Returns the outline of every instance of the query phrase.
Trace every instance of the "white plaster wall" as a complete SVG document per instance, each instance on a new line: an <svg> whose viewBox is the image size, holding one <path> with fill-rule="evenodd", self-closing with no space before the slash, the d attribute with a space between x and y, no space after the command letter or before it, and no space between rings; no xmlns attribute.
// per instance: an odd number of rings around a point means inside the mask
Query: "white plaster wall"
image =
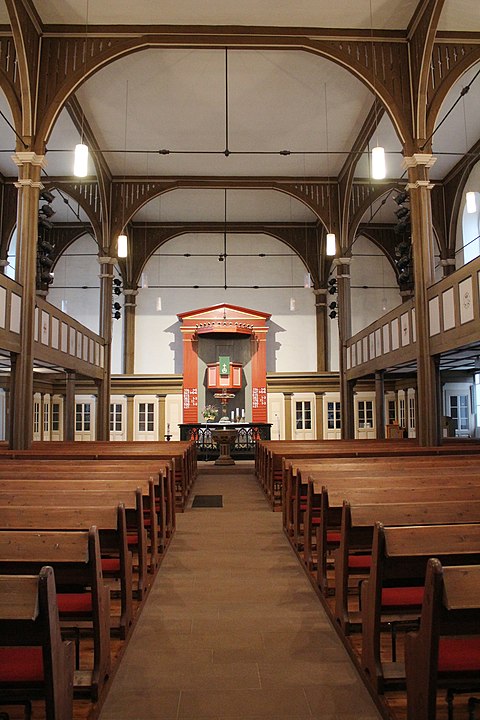
<svg viewBox="0 0 480 720"><path fill-rule="evenodd" d="M223 251L223 234L189 234L174 239L163 245L147 263L145 270L149 288L140 288L137 296L135 373L178 373L182 371L182 341L177 313L196 309L225 302L271 313L270 329L267 338L267 371L272 372L316 371L316 337L315 298L312 291L303 287L305 269L302 263L284 243L265 235L227 235L227 290L224 289L224 264L217 259ZM293 294L296 301L296 311L290 312L290 298ZM162 301L162 311L156 311L156 299L160 294ZM259 253L265 253L268 257L259 257ZM183 257L184 253L189 253L192 257Z"/></svg>
<svg viewBox="0 0 480 720"><path fill-rule="evenodd" d="M54 281L49 290L46 300L62 310L62 301L66 301L67 305L66 313L83 324L94 332L99 333L99 309L100 305L99 282L98 246L93 238L89 235L84 235L69 246L65 253L60 257L54 268Z"/></svg>
<svg viewBox="0 0 480 720"><path fill-rule="evenodd" d="M480 197L478 193L480 193L480 161L472 169L465 186L463 194L462 202L458 218L456 236L456 251L455 260L457 269L465 264L466 260L470 259L478 253L480 246L478 239L480 232L480 210L473 214L466 213L465 205L466 203L466 193L472 191L477 193L477 207L479 203ZM465 243L475 238L477 238L468 249L466 259L462 249Z"/></svg>
<svg viewBox="0 0 480 720"><path fill-rule="evenodd" d="M389 261L376 245L361 235L355 242L352 248L352 259L350 267L351 281L352 335L366 327L390 310L400 305L402 301L394 271Z"/></svg>

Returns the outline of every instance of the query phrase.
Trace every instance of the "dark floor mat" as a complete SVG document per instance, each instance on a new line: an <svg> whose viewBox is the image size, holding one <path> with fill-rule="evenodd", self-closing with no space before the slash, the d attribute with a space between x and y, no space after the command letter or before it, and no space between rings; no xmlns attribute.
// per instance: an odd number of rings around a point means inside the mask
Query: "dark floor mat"
<svg viewBox="0 0 480 720"><path fill-rule="evenodd" d="M219 508L223 507L223 495L195 495L192 505L192 508Z"/></svg>

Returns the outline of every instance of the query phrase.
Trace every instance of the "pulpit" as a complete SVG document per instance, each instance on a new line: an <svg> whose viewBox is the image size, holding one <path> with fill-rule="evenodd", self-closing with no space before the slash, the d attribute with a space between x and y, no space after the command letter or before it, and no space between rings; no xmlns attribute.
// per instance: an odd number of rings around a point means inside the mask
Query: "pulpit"
<svg viewBox="0 0 480 720"><path fill-rule="evenodd" d="M212 437L215 442L218 443L220 453L219 457L215 460L215 465L234 465L235 462L231 456L231 448L235 443L237 436L237 430L234 428L217 428L212 431Z"/></svg>

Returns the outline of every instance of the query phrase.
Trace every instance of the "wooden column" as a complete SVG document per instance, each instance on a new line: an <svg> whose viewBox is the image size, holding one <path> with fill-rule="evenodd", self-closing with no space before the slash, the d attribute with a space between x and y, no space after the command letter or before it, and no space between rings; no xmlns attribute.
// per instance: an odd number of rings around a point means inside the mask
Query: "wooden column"
<svg viewBox="0 0 480 720"><path fill-rule="evenodd" d="M292 399L293 393L289 392L284 392L284 401L285 423L285 440L293 440L292 427Z"/></svg>
<svg viewBox="0 0 480 720"><path fill-rule="evenodd" d="M252 335L252 354L251 358L252 370L252 422L267 422L267 399L266 376L266 335L269 328L259 329L257 328L254 335Z"/></svg>
<svg viewBox="0 0 480 720"><path fill-rule="evenodd" d="M138 294L138 290L130 289L124 289L123 293L125 297L124 310L124 328L123 351L123 372L128 375L134 374L135 360L135 335L136 313L136 297Z"/></svg>
<svg viewBox="0 0 480 720"><path fill-rule="evenodd" d="M384 380L384 371L379 371L375 373L375 391L376 435L377 439L385 439L385 403Z"/></svg>
<svg viewBox="0 0 480 720"><path fill-rule="evenodd" d="M323 439L324 421L324 405L323 400L325 392L315 392L315 403L316 425L316 439Z"/></svg>
<svg viewBox="0 0 480 720"><path fill-rule="evenodd" d="M433 231L431 211L431 184L428 178L430 168L436 160L431 154L419 153L410 157L406 157L404 161L407 168L409 181L407 187L410 198L415 299L417 362L417 402L418 414L416 426L418 443L422 446L438 445L440 441L439 432L439 410L437 400L437 385L434 358L430 355L429 338L429 319L427 290L434 280L434 254Z"/></svg>
<svg viewBox="0 0 480 720"><path fill-rule="evenodd" d="M159 440L164 441L167 433L166 424L166 394L157 394L158 402L158 424Z"/></svg>
<svg viewBox="0 0 480 720"><path fill-rule="evenodd" d="M329 347L328 342L328 290L324 287L313 291L316 297L315 305L316 311L316 329L317 351L317 372L323 372L328 370Z"/></svg>
<svg viewBox="0 0 480 720"><path fill-rule="evenodd" d="M5 394L5 439L8 443L10 441L11 431L11 394L9 388L5 388L4 392Z"/></svg>
<svg viewBox="0 0 480 720"><path fill-rule="evenodd" d="M113 280L113 267L116 258L106 257L98 257L101 268L99 276L100 280L100 323L99 334L105 340L103 378L97 382L98 389L96 415L96 439L101 440L109 440L110 436L109 427L110 403L112 328L112 302Z"/></svg>
<svg viewBox="0 0 480 720"><path fill-rule="evenodd" d="M16 279L22 287L22 299L20 315L21 332L20 348L15 365L13 392L11 406L12 416L12 432L9 445L13 449L24 449L30 447L33 439L33 352L36 285L36 255L38 232L39 195L43 186L40 180L41 170L44 164L44 156L31 152L19 152L11 156L18 168L18 180L15 184L18 190L17 209L17 256Z"/></svg>
<svg viewBox="0 0 480 720"><path fill-rule="evenodd" d="M183 423L194 423L198 422L198 358L196 342L196 332L190 328L182 328L183 340Z"/></svg>
<svg viewBox="0 0 480 720"><path fill-rule="evenodd" d="M76 375L72 372L66 372L66 381L65 400L63 406L63 440L68 441L75 441L75 385Z"/></svg>
<svg viewBox="0 0 480 720"><path fill-rule="evenodd" d="M456 267L455 258L449 258L445 259L440 259L440 265L443 270L443 277L446 277L450 275L455 271Z"/></svg>
<svg viewBox="0 0 480 720"><path fill-rule="evenodd" d="M127 441L134 441L134 399L135 395L131 394L126 395L127 402L126 411L126 415Z"/></svg>
<svg viewBox="0 0 480 720"><path fill-rule="evenodd" d="M354 439L354 422L353 387L349 389L346 377L347 359L346 341L351 337L351 297L350 266L351 258L343 257L335 260L338 294L338 313L339 347L340 392L341 402L341 423L342 439Z"/></svg>

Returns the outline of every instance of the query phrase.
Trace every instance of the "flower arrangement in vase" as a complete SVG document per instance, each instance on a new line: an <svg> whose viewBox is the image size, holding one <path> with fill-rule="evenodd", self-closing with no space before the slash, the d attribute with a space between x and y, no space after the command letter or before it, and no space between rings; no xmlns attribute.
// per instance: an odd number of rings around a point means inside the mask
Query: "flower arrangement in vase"
<svg viewBox="0 0 480 720"><path fill-rule="evenodd" d="M218 415L218 408L212 405L208 405L202 410L202 415L206 423L211 422L215 420L217 415Z"/></svg>

